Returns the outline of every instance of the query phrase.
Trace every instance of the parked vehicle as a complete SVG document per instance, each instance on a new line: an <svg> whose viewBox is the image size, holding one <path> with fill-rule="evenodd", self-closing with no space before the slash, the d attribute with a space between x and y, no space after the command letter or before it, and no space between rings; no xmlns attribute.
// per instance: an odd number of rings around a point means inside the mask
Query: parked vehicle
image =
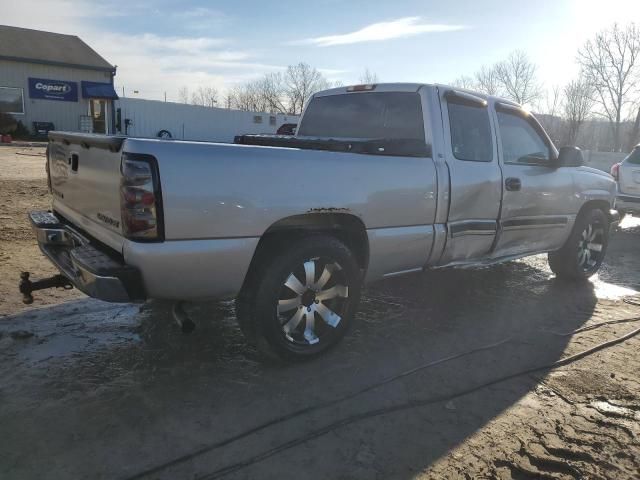
<svg viewBox="0 0 640 480"><path fill-rule="evenodd" d="M616 205L621 215L628 214L640 215L640 145L637 145L633 150L623 161L612 166L611 172L612 176L616 179L618 186L616 201Z"/></svg>
<svg viewBox="0 0 640 480"><path fill-rule="evenodd" d="M286 135L290 136L295 135L297 124L293 123L285 123L278 128L276 132L277 135Z"/></svg>
<svg viewBox="0 0 640 480"><path fill-rule="evenodd" d="M429 268L485 265L549 251L549 264L559 278L584 279L598 271L607 250L609 228L619 220L613 208L616 186L611 175L582 165L581 151L573 146L557 150L534 116L510 101L440 85L381 84L338 88L316 93L310 101L295 137L243 136L239 145L113 137L59 132L50 133L47 161L53 203L51 212L33 212L31 218L41 249L71 283L90 296L116 302L140 301L151 298L182 300L236 297L238 320L247 338L262 350L292 359L315 356L338 342L352 324L363 283ZM21 287L27 301L35 288L27 278ZM183 319L184 311L176 307L176 318Z"/></svg>

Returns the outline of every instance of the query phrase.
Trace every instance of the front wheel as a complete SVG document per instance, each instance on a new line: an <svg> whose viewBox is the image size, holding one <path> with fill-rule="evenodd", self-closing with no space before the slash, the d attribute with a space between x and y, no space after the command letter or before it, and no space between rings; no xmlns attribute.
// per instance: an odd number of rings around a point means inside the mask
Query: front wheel
<svg viewBox="0 0 640 480"><path fill-rule="evenodd" d="M275 354L283 359L298 360L315 356L337 344L345 334L353 320L359 300L361 284L360 270L353 254L344 244L335 238L326 236L311 236L299 240L283 248L272 257L264 260L258 268L255 278L237 300L237 312L240 325L247 338L268 356Z"/></svg>
<svg viewBox="0 0 640 480"><path fill-rule="evenodd" d="M569 238L563 247L558 251L549 253L548 257L551 270L560 278L574 279L587 279L598 271L604 259L608 243L609 222L604 212L599 209L591 209L581 213L578 217Z"/></svg>

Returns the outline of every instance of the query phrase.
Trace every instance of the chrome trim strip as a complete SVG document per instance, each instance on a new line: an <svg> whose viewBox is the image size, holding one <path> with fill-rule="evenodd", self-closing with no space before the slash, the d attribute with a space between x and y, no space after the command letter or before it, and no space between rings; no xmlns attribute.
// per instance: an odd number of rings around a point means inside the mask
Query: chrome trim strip
<svg viewBox="0 0 640 480"><path fill-rule="evenodd" d="M464 220L462 221L452 222L448 225L451 238L468 235L495 235L497 231L497 222L494 220Z"/></svg>
<svg viewBox="0 0 640 480"><path fill-rule="evenodd" d="M502 230L508 231L535 228L565 228L569 223L568 217L562 216L558 216L556 217L535 217L517 218L501 221L501 226Z"/></svg>

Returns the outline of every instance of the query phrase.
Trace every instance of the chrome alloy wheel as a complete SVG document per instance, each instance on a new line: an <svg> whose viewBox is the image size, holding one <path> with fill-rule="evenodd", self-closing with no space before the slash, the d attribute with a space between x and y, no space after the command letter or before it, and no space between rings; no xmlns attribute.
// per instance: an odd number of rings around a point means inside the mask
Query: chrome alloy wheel
<svg viewBox="0 0 640 480"><path fill-rule="evenodd" d="M605 231L603 226L596 222L588 224L582 233L578 243L578 263L581 269L586 272L596 267L601 259L604 246Z"/></svg>
<svg viewBox="0 0 640 480"><path fill-rule="evenodd" d="M320 257L306 260L302 265L288 275L282 287L278 301L277 312L283 333L288 341L300 346L317 344L334 329L338 326L346 309L349 293L346 278L339 264L332 260ZM316 272L321 272L318 279Z"/></svg>

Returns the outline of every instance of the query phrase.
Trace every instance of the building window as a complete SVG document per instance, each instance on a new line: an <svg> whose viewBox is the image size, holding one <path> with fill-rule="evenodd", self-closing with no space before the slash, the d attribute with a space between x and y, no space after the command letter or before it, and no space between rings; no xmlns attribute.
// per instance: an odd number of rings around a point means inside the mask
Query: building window
<svg viewBox="0 0 640 480"><path fill-rule="evenodd" d="M271 126L275 126L276 124L276 116L273 115L269 117L269 123Z"/></svg>
<svg viewBox="0 0 640 480"><path fill-rule="evenodd" d="M257 124L261 124L263 120L262 116L260 115L255 115L253 118L253 122Z"/></svg>
<svg viewBox="0 0 640 480"><path fill-rule="evenodd" d="M4 87L0 86L0 112L15 114L24 114L23 88L8 87Z"/></svg>

